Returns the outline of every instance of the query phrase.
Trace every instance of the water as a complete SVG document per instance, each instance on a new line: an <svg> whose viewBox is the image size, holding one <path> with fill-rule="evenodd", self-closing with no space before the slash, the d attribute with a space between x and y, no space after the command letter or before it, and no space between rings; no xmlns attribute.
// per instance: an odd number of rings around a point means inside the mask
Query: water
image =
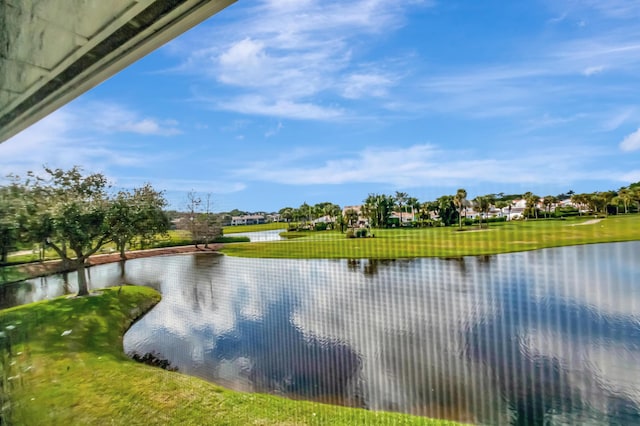
<svg viewBox="0 0 640 426"><path fill-rule="evenodd" d="M163 301L131 328L123 340L127 353L154 353L182 371L238 390L264 392L354 406L492 424L640 424L640 268L637 262L640 242L633 242L560 248L487 257L382 261L242 259L212 255L175 256L127 261L124 273L118 263L92 268L92 286L123 281L152 286L163 291ZM58 293L60 277L45 280L53 284L24 283L13 301L30 301L36 296L52 297Z"/></svg>
<svg viewBox="0 0 640 426"><path fill-rule="evenodd" d="M238 233L233 233L227 234L227 236L234 237L248 237L251 242L258 242L277 241L285 239L281 237L279 234L286 231L286 229L280 229L278 230L261 231Z"/></svg>

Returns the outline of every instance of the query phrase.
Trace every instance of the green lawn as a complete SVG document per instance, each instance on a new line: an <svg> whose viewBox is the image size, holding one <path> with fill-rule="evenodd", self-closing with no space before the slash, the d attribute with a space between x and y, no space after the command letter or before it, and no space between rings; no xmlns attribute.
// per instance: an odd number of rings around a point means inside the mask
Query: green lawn
<svg viewBox="0 0 640 426"><path fill-rule="evenodd" d="M6 266L4 267L0 267L0 284L4 283L17 281L26 279L30 278L28 274L21 270L21 268L17 266Z"/></svg>
<svg viewBox="0 0 640 426"><path fill-rule="evenodd" d="M447 422L391 413L383 413L325 405L319 403L295 401L268 395L233 392L196 378L136 363L125 356L122 349L122 336L133 320L159 301L160 295L152 289L141 287L125 287L103 291L99 296L74 299L60 298L0 311L0 416L0 424L146 425L155 424L278 425L333 424L455 424ZM11 350L7 350L7 339L11 339Z"/></svg>
<svg viewBox="0 0 640 426"><path fill-rule="evenodd" d="M476 227L467 227L463 233L455 227L432 228L374 229L375 238L348 239L342 234L336 231L311 232L306 236L285 241L228 244L221 250L230 256L275 258L382 258L433 257L454 257L470 255L485 255L538 249L552 247L583 244L640 240L640 215L609 216L595 224L580 225L593 217L564 220L540 220L518 221L491 224L489 228L480 230Z"/></svg>

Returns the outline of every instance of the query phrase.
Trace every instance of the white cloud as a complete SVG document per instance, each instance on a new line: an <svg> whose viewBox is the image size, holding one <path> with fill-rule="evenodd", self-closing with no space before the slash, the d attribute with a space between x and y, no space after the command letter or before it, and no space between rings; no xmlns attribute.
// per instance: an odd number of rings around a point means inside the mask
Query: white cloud
<svg viewBox="0 0 640 426"><path fill-rule="evenodd" d="M167 135L177 133L176 122L171 120L162 122L149 118L140 118L136 112L113 103L100 103L80 104L76 103L59 109L0 145L0 170L6 170L18 174L23 174L30 170L38 170L44 165L63 168L69 168L75 165L81 165L87 170L103 172L113 166L142 166L151 162L158 154L139 153L132 149L117 146L110 138L110 133L129 133L149 135Z"/></svg>
<svg viewBox="0 0 640 426"><path fill-rule="evenodd" d="M271 116L294 119L327 120L336 120L345 116L345 111L339 108L325 107L317 105L313 103L298 103L288 100L273 100L260 96L249 95L230 99L215 103L219 108L245 114Z"/></svg>
<svg viewBox="0 0 640 426"><path fill-rule="evenodd" d="M366 96L383 97L401 73L354 72L353 69L385 68L380 64L361 64L360 53L367 49L367 43L360 43L375 37L382 37L403 25L405 13L410 6L430 6L429 2L402 1L358 0L349 2L312 0L300 1L278 1L268 0L247 8L243 20L216 27L209 36L187 41L188 49L173 45L169 48L180 55L182 50L190 52L180 71L202 73L234 89L235 93L223 102L213 102L214 108L244 113L313 120L332 118L348 113L343 108L322 106L318 99L327 94L338 102L343 98L358 99ZM242 108L238 105L248 99L254 101L253 107ZM290 105L303 108L304 112L298 113Z"/></svg>
<svg viewBox="0 0 640 426"><path fill-rule="evenodd" d="M584 69L583 73L585 76L589 76L593 75L598 74L604 71L606 67L602 66L592 66L585 69Z"/></svg>
<svg viewBox="0 0 640 426"><path fill-rule="evenodd" d="M121 187L128 188L139 186L147 182L151 183L154 187L161 188L165 191L173 191L180 192L193 191L201 193L224 194L236 193L246 189L246 184L236 181L230 181L223 178L219 179L186 179L160 178L150 176L140 177L128 176L130 177L124 177L114 180L114 184Z"/></svg>
<svg viewBox="0 0 640 426"><path fill-rule="evenodd" d="M590 169L589 173L584 165L594 154L585 150L581 152L567 148L563 153L555 149L551 152L523 153L515 150L509 153L511 157L499 157L475 153L441 149L433 145L423 144L404 148L370 148L335 159L323 160L321 164L308 164L308 159L279 158L258 162L236 172L237 176L247 179L293 185L373 183L405 188L462 184L470 182L515 183L548 183L548 176L555 176L565 181L595 180L611 177L611 172ZM320 156L313 154L314 159Z"/></svg>
<svg viewBox="0 0 640 426"><path fill-rule="evenodd" d="M145 135L168 136L179 134L182 132L177 128L178 122L172 119L164 120L160 120L148 117L141 117L139 113L116 103L102 102L92 102L74 110L74 113L82 118L77 124L77 126L91 128L92 130L107 133L132 133Z"/></svg>
<svg viewBox="0 0 640 426"><path fill-rule="evenodd" d="M284 126L283 126L282 122L278 122L277 126L276 126L273 128L271 128L265 132L265 138L268 138L277 135Z"/></svg>
<svg viewBox="0 0 640 426"><path fill-rule="evenodd" d="M617 180L627 183L640 182L640 169L637 169L623 174L619 176Z"/></svg>
<svg viewBox="0 0 640 426"><path fill-rule="evenodd" d="M640 150L640 127L636 131L626 136L619 145L620 149L627 152L632 151Z"/></svg>
<svg viewBox="0 0 640 426"><path fill-rule="evenodd" d="M636 115L636 111L634 107L627 107L614 112L609 118L604 120L603 126L602 126L604 130L609 131L617 129L631 118Z"/></svg>
<svg viewBox="0 0 640 426"><path fill-rule="evenodd" d="M583 9L591 9L605 17L610 18L628 20L640 17L640 2L636 0L583 0L577 3Z"/></svg>
<svg viewBox="0 0 640 426"><path fill-rule="evenodd" d="M374 73L356 73L347 76L345 80L345 86L342 95L346 98L353 99L357 99L365 97L382 97L387 95L389 87L394 84L393 79L386 75Z"/></svg>

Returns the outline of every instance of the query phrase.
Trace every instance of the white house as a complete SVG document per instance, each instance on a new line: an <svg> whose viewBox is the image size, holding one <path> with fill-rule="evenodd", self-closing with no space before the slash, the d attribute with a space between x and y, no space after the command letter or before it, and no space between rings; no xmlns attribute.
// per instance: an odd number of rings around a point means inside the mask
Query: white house
<svg viewBox="0 0 640 426"><path fill-rule="evenodd" d="M262 224L266 222L264 215L243 215L241 216L233 216L231 222L231 226L243 225Z"/></svg>

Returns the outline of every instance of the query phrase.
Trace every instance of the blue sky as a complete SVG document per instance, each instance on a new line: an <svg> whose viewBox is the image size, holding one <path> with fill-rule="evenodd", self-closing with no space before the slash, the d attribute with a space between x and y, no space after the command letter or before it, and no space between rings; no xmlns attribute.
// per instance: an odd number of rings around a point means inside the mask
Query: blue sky
<svg viewBox="0 0 640 426"><path fill-rule="evenodd" d="M184 209L188 190L212 194L216 210L273 211L285 206L330 201L343 205L360 203L370 192L387 193L403 190L425 202L464 187L471 196L493 192L551 194L616 189L640 178L640 0L546 0L522 2L488 1L276 0L240 1L88 92L0 146L0 170L3 175L39 169L43 165L67 168L76 164L107 175L115 188L131 188L148 182L165 191L173 208Z"/></svg>

